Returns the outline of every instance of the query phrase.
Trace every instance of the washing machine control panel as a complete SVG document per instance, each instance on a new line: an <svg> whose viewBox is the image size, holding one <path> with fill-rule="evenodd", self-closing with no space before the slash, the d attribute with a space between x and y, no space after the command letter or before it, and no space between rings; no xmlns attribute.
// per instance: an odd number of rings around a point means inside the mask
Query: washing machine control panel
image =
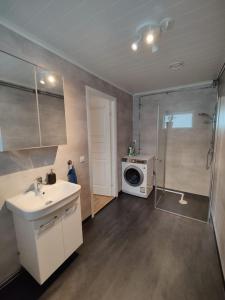
<svg viewBox="0 0 225 300"><path fill-rule="evenodd" d="M147 160L143 160L131 157L126 157L128 158L122 158L122 162L127 162L141 164L147 164Z"/></svg>

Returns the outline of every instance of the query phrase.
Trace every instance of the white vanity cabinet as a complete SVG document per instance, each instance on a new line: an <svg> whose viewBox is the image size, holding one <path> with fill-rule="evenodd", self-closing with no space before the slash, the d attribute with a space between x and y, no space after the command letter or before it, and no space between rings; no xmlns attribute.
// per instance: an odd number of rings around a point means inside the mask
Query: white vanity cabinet
<svg viewBox="0 0 225 300"><path fill-rule="evenodd" d="M62 216L62 232L64 248L64 255L65 259L69 257L74 251L74 249L76 249L80 246L83 241L83 238L81 224L82 224L81 217L81 212L79 200L74 203L71 203L65 207Z"/></svg>
<svg viewBox="0 0 225 300"><path fill-rule="evenodd" d="M47 215L35 220L30 221L17 214L13 214L16 232L19 253L21 265L41 284L78 248L83 242L82 227L80 204L80 199L79 194L70 196L71 201L57 210Z"/></svg>

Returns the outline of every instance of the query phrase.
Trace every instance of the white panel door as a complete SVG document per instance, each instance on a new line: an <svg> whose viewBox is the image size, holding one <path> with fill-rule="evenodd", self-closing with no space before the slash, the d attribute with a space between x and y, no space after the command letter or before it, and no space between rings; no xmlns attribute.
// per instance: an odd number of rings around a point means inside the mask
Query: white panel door
<svg viewBox="0 0 225 300"><path fill-rule="evenodd" d="M90 98L89 107L89 118L90 136L91 160L93 193L101 195L112 195L112 189L111 185L112 181L111 142L111 120L110 114L111 102L107 99L98 95L92 94Z"/></svg>

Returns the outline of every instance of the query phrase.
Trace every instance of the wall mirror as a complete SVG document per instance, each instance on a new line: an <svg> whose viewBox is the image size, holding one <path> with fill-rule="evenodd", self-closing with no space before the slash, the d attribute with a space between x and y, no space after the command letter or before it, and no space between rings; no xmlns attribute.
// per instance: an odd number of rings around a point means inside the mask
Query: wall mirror
<svg viewBox="0 0 225 300"><path fill-rule="evenodd" d="M0 52L0 128L1 140L0 145L1 151L3 151L36 147L40 146L40 142L38 124L38 118L35 85L35 71L33 65L18 59L2 52Z"/></svg>
<svg viewBox="0 0 225 300"><path fill-rule="evenodd" d="M46 70L37 67L36 70L37 85L38 97L39 113L40 121L41 141L41 145L44 146L66 144L66 133L65 114L64 107L63 84L63 79L59 74Z"/></svg>
<svg viewBox="0 0 225 300"><path fill-rule="evenodd" d="M63 79L59 74L46 70L12 56L0 51L0 151L6 151L50 146L54 146L62 144L66 144L66 128L64 102L63 85Z"/></svg>

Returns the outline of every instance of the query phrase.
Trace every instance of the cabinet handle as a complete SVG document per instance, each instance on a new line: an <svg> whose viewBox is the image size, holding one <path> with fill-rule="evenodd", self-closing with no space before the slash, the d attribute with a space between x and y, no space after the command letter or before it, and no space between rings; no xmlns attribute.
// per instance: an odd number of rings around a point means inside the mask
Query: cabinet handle
<svg viewBox="0 0 225 300"><path fill-rule="evenodd" d="M41 231L44 230L54 224L56 220L58 217L59 216L53 216L55 217L46 223L41 225L40 226Z"/></svg>

